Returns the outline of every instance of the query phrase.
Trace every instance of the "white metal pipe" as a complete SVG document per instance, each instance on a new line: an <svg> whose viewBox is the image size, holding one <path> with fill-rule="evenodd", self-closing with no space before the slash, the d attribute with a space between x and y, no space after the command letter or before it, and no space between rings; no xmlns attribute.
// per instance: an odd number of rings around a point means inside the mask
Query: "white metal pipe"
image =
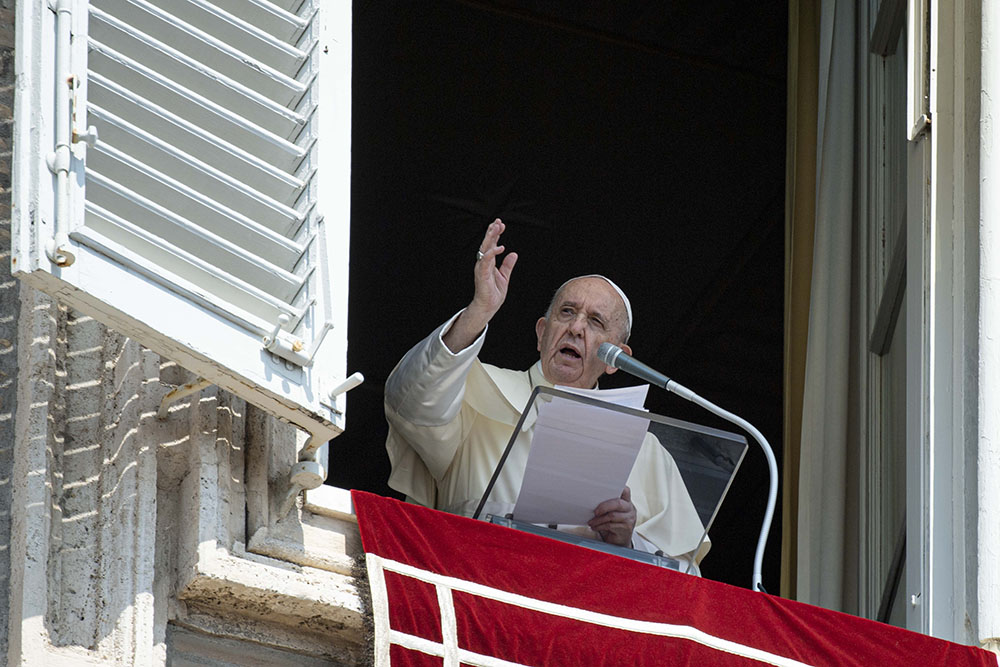
<svg viewBox="0 0 1000 667"><path fill-rule="evenodd" d="M56 188L54 212L54 236L46 242L46 253L51 262L59 266L70 266L75 260L75 256L70 250L68 233L69 205L69 180L71 125L71 99L73 83L71 68L71 58L72 0L56 0L51 6L56 13L56 29L55 52L56 67L55 122L54 130L55 150L49 158L49 167L56 177Z"/></svg>
<svg viewBox="0 0 1000 667"><path fill-rule="evenodd" d="M1000 4L995 2L982 2L980 145L980 236L978 410L978 546L978 638L981 645L994 649L1000 648L1000 131Z"/></svg>
<svg viewBox="0 0 1000 667"><path fill-rule="evenodd" d="M335 387L329 391L329 397L331 400L335 400L337 396L359 386L364 380L364 375L360 372L355 372Z"/></svg>
<svg viewBox="0 0 1000 667"><path fill-rule="evenodd" d="M763 557L776 503L778 483L778 471L772 448L762 434L747 421L723 409L675 381L629 356L618 346L606 342L601 344L597 357L606 364L620 369L656 386L663 388L687 400L692 402L749 432L764 451L769 471L769 493L764 517L755 555L752 585L753 590L764 591L762 584L762 569Z"/></svg>
<svg viewBox="0 0 1000 667"><path fill-rule="evenodd" d="M778 471L773 450L764 436L754 426L744 419L723 409L673 380L669 380L666 385L666 389L696 404L743 429L752 435L764 452L769 472L769 492L764 517L758 539L753 568L752 589L756 591L764 591L762 584L762 567L767 538L768 538L776 504L778 485Z"/></svg>

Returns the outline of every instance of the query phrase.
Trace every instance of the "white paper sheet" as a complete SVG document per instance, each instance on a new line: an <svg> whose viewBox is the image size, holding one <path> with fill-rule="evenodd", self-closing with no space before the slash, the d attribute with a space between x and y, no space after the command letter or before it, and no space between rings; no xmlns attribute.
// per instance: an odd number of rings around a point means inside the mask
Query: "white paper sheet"
<svg viewBox="0 0 1000 667"><path fill-rule="evenodd" d="M625 486L648 428L649 420L553 396L551 401L540 404L521 490L513 511L514 519L534 523L576 525L585 525L594 515L594 510L602 501L619 497ZM608 402L642 409L649 385L607 390L582 390L563 387L559 389L589 396Z"/></svg>

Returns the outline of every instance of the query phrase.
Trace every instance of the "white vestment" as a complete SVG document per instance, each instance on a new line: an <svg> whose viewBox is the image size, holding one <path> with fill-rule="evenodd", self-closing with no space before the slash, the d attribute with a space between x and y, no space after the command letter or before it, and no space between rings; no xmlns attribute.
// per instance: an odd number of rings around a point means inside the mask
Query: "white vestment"
<svg viewBox="0 0 1000 667"><path fill-rule="evenodd" d="M392 467L389 485L419 504L471 517L535 385L551 386L542 375L540 362L527 371L512 371L480 363L477 356L485 338L485 332L469 347L454 355L441 339L454 321L457 314L409 351L390 374L385 389L385 411L390 426L386 446ZM633 537L634 547L675 557L694 554L696 564L708 551L709 541L701 542L704 529L674 461L652 434L646 437L627 482L637 517ZM511 510L519 492L533 431L533 420L528 417L492 491L485 513L503 515ZM597 534L585 527L576 531L599 540Z"/></svg>

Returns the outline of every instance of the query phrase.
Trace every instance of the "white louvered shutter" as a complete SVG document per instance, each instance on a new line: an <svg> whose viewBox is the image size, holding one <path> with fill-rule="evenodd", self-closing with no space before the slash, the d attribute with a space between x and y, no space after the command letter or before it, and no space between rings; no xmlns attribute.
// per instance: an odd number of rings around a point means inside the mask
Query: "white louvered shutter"
<svg viewBox="0 0 1000 667"><path fill-rule="evenodd" d="M349 209L351 9L349 0L30 0L17 4L17 91L14 156L13 269L19 276L226 389L314 433L316 443L343 430L343 396L331 401L329 393L345 376ZM60 194L59 161L63 162L67 192Z"/></svg>

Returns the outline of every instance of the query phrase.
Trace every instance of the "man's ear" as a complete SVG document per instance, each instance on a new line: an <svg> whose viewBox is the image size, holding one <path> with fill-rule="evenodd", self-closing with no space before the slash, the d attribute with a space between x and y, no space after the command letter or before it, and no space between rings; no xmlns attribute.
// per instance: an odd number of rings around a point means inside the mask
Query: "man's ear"
<svg viewBox="0 0 1000 667"><path fill-rule="evenodd" d="M627 344L623 343L618 345L626 355L632 356L632 350ZM611 374L617 371L619 369L612 366L606 365L605 374Z"/></svg>
<svg viewBox="0 0 1000 667"><path fill-rule="evenodd" d="M536 332L537 341L536 348L537 346L537 351L541 352L541 342L546 326L547 322L545 317L542 317L537 320L535 328Z"/></svg>

